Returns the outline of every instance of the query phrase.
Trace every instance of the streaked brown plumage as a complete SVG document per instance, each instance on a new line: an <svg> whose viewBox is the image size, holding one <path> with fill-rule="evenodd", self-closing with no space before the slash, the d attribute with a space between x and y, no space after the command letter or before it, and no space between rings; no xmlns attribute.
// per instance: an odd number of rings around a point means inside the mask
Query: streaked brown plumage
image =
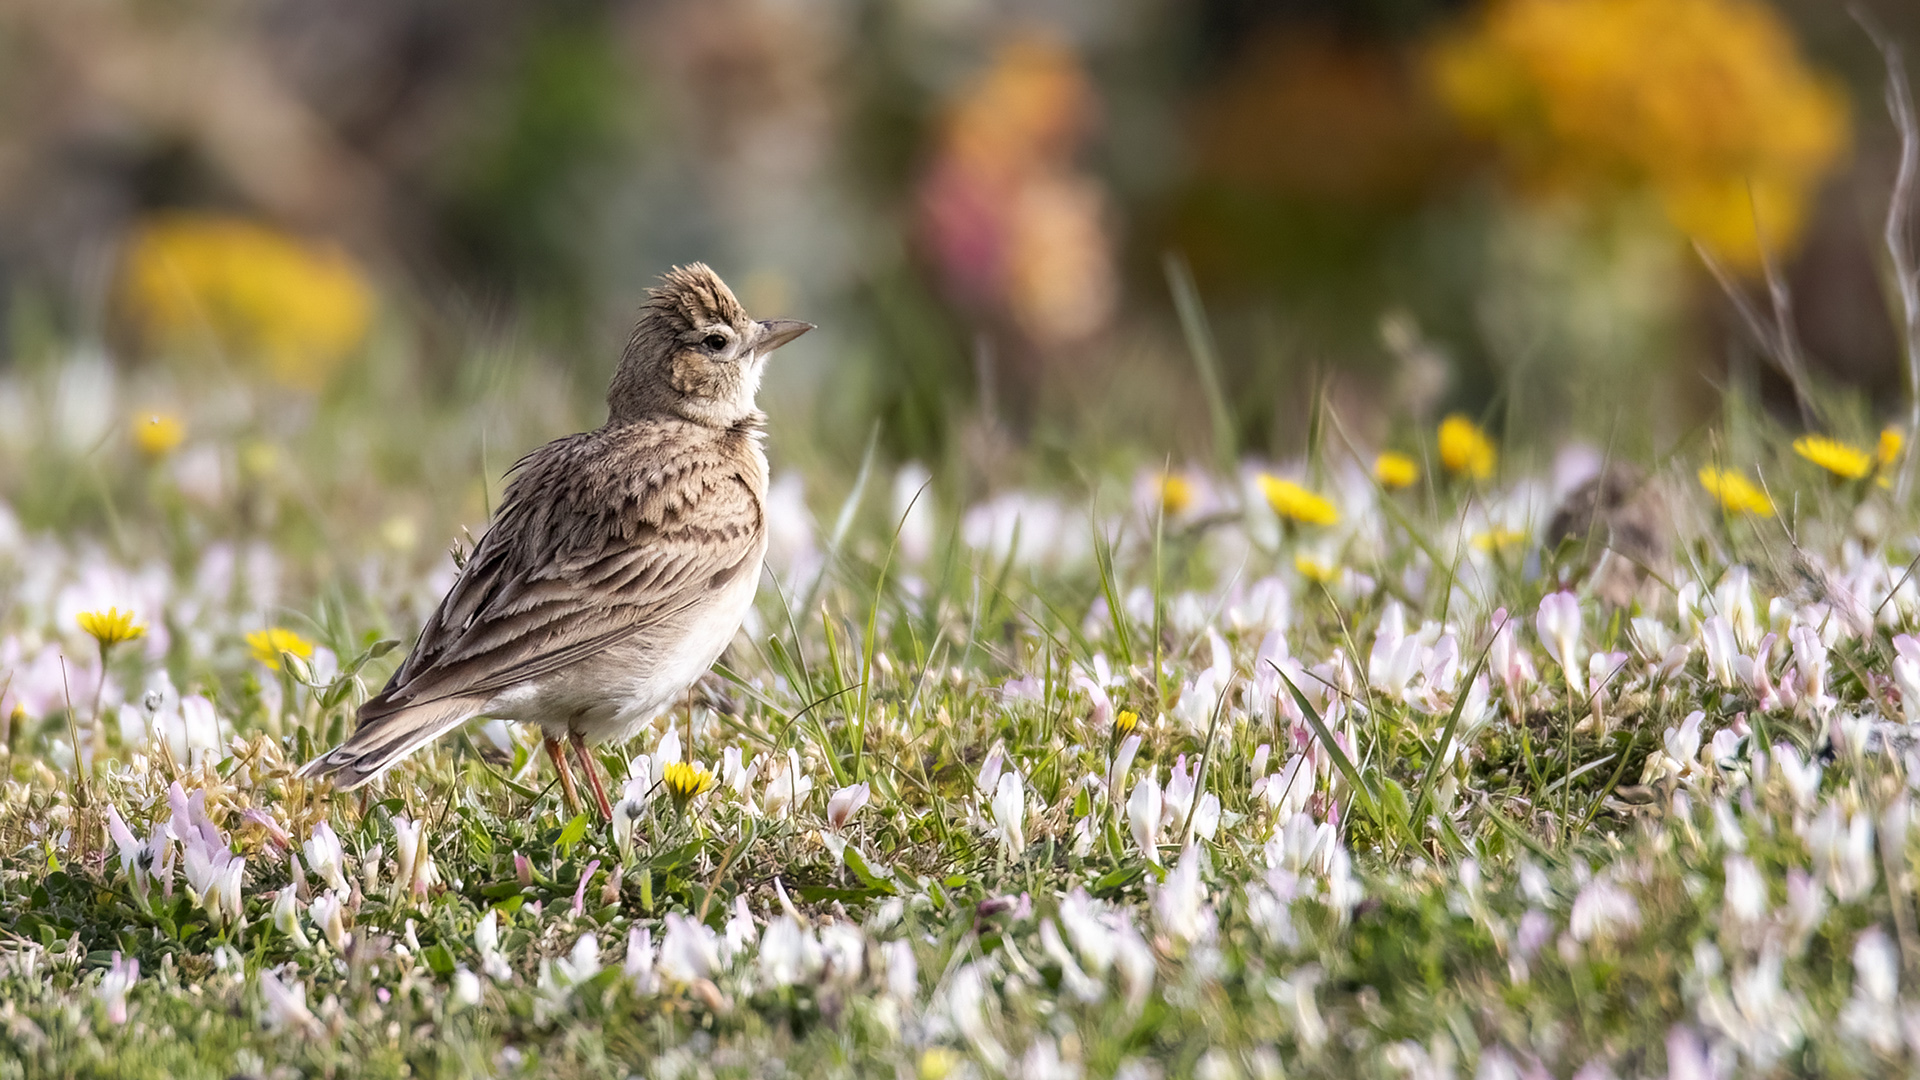
<svg viewBox="0 0 1920 1080"><path fill-rule="evenodd" d="M651 294L609 390L609 419L601 428L550 442L522 460L488 529L405 661L383 690L359 709L357 729L344 744L303 767L301 775L334 775L343 790L364 784L413 750L480 714L541 725L570 802L578 801L558 740L569 739L590 777L603 814L611 811L585 744L625 738L651 719L712 665L736 631L754 593L767 543L764 502L768 470L761 445L764 418L753 402L768 353L811 328L793 320L753 322L713 271L699 264L671 271Z"/></svg>

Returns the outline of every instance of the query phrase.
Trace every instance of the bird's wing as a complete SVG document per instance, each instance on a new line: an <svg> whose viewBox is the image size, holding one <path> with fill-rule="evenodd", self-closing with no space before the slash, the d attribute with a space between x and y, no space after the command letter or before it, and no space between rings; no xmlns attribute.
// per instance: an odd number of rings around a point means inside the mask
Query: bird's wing
<svg viewBox="0 0 1920 1080"><path fill-rule="evenodd" d="M734 454L694 454L663 461L661 454L633 453L613 461L594 449L592 433L550 444L524 462L492 524L388 687L359 710L361 728L388 714L444 698L484 696L560 669L673 617L742 574L756 574L765 521L755 478Z"/></svg>

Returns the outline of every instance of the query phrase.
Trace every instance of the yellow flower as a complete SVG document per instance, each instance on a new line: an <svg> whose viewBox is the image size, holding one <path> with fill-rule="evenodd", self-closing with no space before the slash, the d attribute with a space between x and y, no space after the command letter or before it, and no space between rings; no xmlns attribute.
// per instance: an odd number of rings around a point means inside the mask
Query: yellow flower
<svg viewBox="0 0 1920 1080"><path fill-rule="evenodd" d="M1527 533L1502 526L1495 526L1472 537L1473 546L1479 550L1490 553L1499 550L1504 550L1524 543L1529 538Z"/></svg>
<svg viewBox="0 0 1920 1080"><path fill-rule="evenodd" d="M1124 736L1133 732L1138 727L1139 719L1137 712L1130 710L1120 710L1114 718L1114 728L1117 735Z"/></svg>
<svg viewBox="0 0 1920 1080"><path fill-rule="evenodd" d="M1778 255L1794 246L1821 181L1850 141L1846 94L1836 81L1814 73L1803 61L1787 22L1761 0L1495 0L1468 28L1444 38L1432 52L1434 85L1444 106L1466 126L1492 139L1521 183L1549 194L1571 193L1597 201L1629 201L1641 191L1652 196L1677 234L1698 239L1739 269L1757 270L1768 247Z"/></svg>
<svg viewBox="0 0 1920 1080"><path fill-rule="evenodd" d="M1160 478L1160 499L1163 512L1169 517L1178 515L1193 504L1195 497L1194 484L1185 477L1172 473L1165 473Z"/></svg>
<svg viewBox="0 0 1920 1080"><path fill-rule="evenodd" d="M694 797L712 788L716 782L713 774L702 766L683 762L673 762L665 766L662 782L676 805L683 807Z"/></svg>
<svg viewBox="0 0 1920 1080"><path fill-rule="evenodd" d="M1293 562L1295 570L1309 580L1323 585L1332 583L1338 576L1339 568L1333 563L1307 553L1296 553Z"/></svg>
<svg viewBox="0 0 1920 1080"><path fill-rule="evenodd" d="M1411 456L1399 452L1387 451L1378 455L1374 464L1374 475L1383 486L1390 489L1406 488L1416 482L1419 476L1419 465Z"/></svg>
<svg viewBox="0 0 1920 1080"><path fill-rule="evenodd" d="M1879 436L1876 454L1880 466L1884 468L1893 464L1898 460L1904 448L1904 435L1898 428L1890 426L1883 429Z"/></svg>
<svg viewBox="0 0 1920 1080"><path fill-rule="evenodd" d="M1497 458L1497 451L1485 432L1468 417L1458 413L1447 416L1441 423L1438 433L1438 451L1442 463L1448 471L1458 474L1465 474L1475 479L1485 479L1492 474Z"/></svg>
<svg viewBox="0 0 1920 1080"><path fill-rule="evenodd" d="M247 633L245 639L254 657L271 669L277 671L281 669L281 655L286 652L304 660L310 658L315 650L314 644L294 631L278 627Z"/></svg>
<svg viewBox="0 0 1920 1080"><path fill-rule="evenodd" d="M1874 457L1861 449L1840 441L1817 435L1807 435L1796 439L1791 446L1800 456L1843 479L1858 480L1868 475L1874 467Z"/></svg>
<svg viewBox="0 0 1920 1080"><path fill-rule="evenodd" d="M1284 518L1312 525L1332 525L1338 521L1339 513L1331 501L1293 482L1263 473L1259 478L1260 487L1274 510Z"/></svg>
<svg viewBox="0 0 1920 1080"><path fill-rule="evenodd" d="M170 413L142 411L134 415L132 423L132 435L136 446L145 455L156 458L164 456L180 446L186 435L184 424L178 417Z"/></svg>
<svg viewBox="0 0 1920 1080"><path fill-rule="evenodd" d="M920 1056L917 1067L919 1080L946 1080L960 1063L961 1059L959 1054L951 1048L936 1045L927 1048Z"/></svg>
<svg viewBox="0 0 1920 1080"><path fill-rule="evenodd" d="M1774 512L1771 502L1761 490L1740 473L1705 466L1698 474L1701 485L1728 513L1746 513L1761 517L1771 517Z"/></svg>
<svg viewBox="0 0 1920 1080"><path fill-rule="evenodd" d="M360 267L336 247L308 242L244 219L207 214L176 213L155 217L141 226L129 242L122 272L122 293L138 329L151 348L213 350L261 365L275 380L312 390L324 385L334 369L364 338L373 310L373 293Z"/></svg>
<svg viewBox="0 0 1920 1080"><path fill-rule="evenodd" d="M94 638L104 650L120 643L136 640L145 635L146 625L134 623L135 615L131 610L122 613L116 606L103 611L80 612L77 621L82 630Z"/></svg>

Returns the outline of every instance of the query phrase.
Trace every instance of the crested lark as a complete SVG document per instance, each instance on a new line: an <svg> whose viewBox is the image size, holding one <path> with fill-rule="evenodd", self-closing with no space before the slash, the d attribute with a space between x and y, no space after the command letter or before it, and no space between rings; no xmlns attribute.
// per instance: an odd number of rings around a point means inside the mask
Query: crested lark
<svg viewBox="0 0 1920 1080"><path fill-rule="evenodd" d="M813 327L794 320L753 321L710 268L696 264L670 271L649 298L609 388L609 420L597 430L557 439L523 458L492 522L405 661L382 691L359 708L357 728L345 743L302 767L303 776L333 775L343 791L363 784L424 744L479 714L540 725L571 808L580 802L559 741L568 740L591 782L603 816L612 810L586 745L628 738L711 667L735 634L755 593L767 542L764 503L768 467L761 447L764 418L754 402L768 354Z"/></svg>

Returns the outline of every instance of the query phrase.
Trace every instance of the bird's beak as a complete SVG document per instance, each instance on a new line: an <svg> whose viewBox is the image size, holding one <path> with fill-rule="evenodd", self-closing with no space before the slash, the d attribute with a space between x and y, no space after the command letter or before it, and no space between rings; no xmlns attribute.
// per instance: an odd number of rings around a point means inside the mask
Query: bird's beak
<svg viewBox="0 0 1920 1080"><path fill-rule="evenodd" d="M755 351L764 355L779 348L815 328L813 324L791 319L774 319L759 322L757 338L754 344Z"/></svg>

